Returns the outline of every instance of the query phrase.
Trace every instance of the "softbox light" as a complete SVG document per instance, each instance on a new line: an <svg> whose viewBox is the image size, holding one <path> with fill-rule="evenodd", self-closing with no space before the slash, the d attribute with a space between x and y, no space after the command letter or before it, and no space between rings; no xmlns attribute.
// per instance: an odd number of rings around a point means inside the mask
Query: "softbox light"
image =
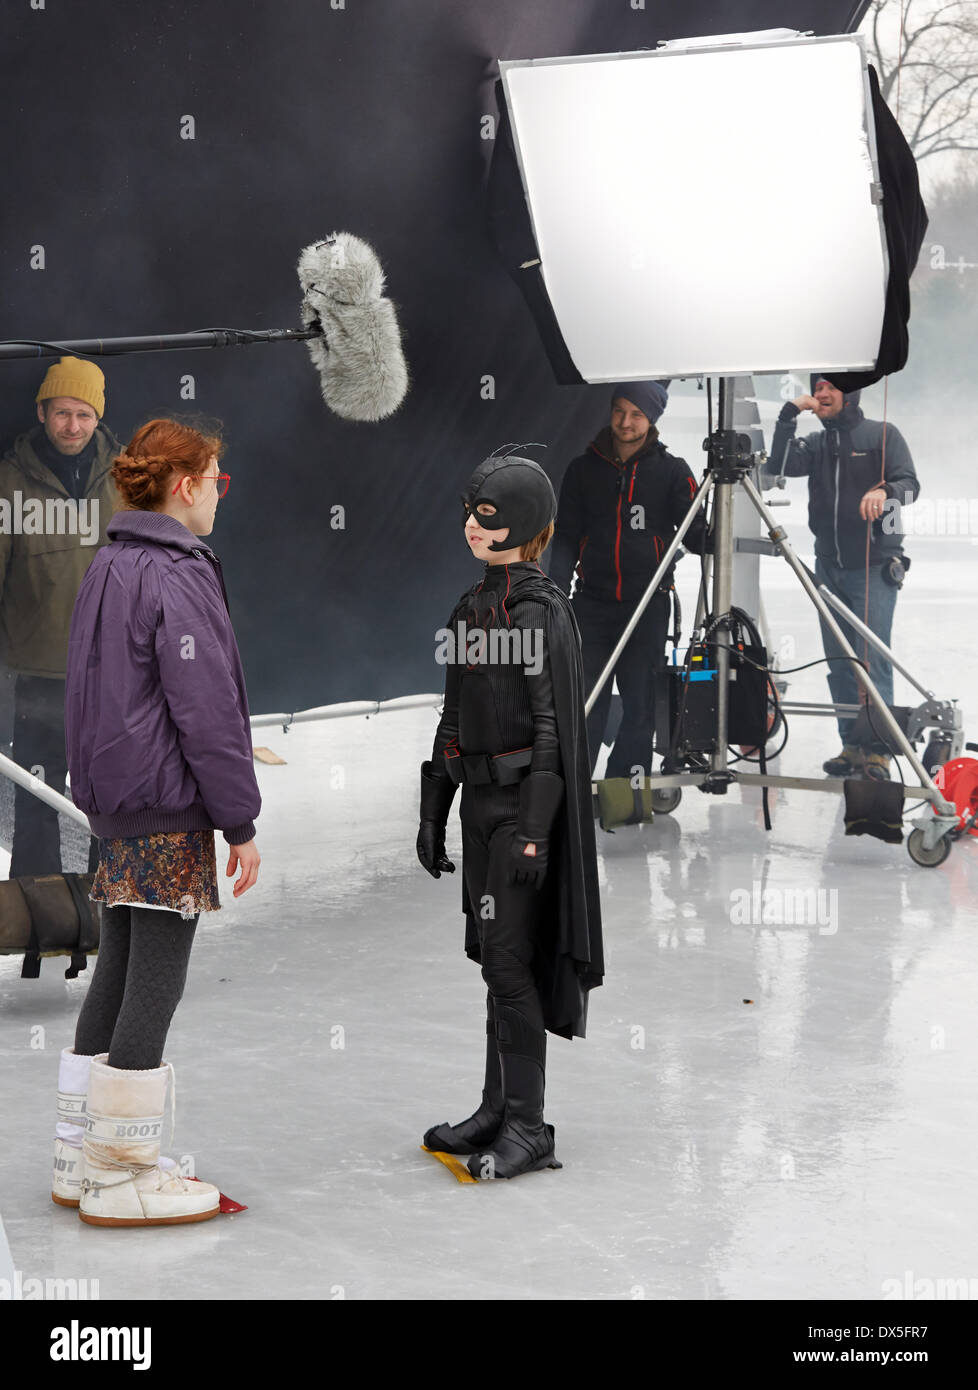
<svg viewBox="0 0 978 1390"><path fill-rule="evenodd" d="M539 320L551 311L578 377L594 383L692 374L743 375L795 368L869 370L876 364L884 321L888 268L870 89L862 40L856 35L762 39L758 35L631 53L500 63L502 85L546 303L534 308Z"/></svg>

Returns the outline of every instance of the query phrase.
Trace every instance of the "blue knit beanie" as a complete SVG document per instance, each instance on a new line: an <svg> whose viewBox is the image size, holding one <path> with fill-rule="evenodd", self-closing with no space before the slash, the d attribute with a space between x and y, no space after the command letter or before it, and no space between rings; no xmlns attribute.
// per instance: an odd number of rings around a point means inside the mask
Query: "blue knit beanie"
<svg viewBox="0 0 978 1390"><path fill-rule="evenodd" d="M655 380L617 383L613 389L612 406L620 396L625 398L642 411L653 426L667 405L668 395L667 388Z"/></svg>

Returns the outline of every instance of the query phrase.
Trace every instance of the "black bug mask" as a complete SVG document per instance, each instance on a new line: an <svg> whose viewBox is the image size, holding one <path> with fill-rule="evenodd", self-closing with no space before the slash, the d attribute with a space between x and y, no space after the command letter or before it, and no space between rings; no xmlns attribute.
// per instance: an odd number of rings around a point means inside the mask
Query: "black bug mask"
<svg viewBox="0 0 978 1390"><path fill-rule="evenodd" d="M490 548L496 551L513 549L525 544L546 528L556 515L556 500L553 488L544 470L535 461L516 455L491 456L483 461L473 473L462 498L466 518L482 503L491 504L496 510L490 517L476 512L479 528L490 532L509 527L509 534L504 542L490 542Z"/></svg>

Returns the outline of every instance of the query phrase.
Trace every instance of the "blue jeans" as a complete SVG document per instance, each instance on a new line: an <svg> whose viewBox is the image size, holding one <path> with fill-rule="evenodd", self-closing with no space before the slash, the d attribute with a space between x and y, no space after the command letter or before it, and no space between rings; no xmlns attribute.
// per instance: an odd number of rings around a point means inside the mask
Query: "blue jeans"
<svg viewBox="0 0 978 1390"><path fill-rule="evenodd" d="M886 644L890 647L892 623L898 589L883 580L880 563L870 564L868 580L868 612L866 608L867 589L865 568L844 570L817 556L815 571L817 581L825 586L837 597ZM842 658L829 661L828 682L832 700L835 704L859 704L862 698L860 686L854 673L852 662L844 657L837 641L820 616L824 652L827 658ZM860 660L868 660L870 678L885 702L891 706L893 702L893 667L833 610L833 615ZM838 724L843 743L847 743L854 717L839 715Z"/></svg>

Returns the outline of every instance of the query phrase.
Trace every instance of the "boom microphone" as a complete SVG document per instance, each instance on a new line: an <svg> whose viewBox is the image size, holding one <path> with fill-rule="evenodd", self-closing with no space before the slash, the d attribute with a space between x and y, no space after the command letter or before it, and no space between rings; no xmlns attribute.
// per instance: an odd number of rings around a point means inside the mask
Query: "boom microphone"
<svg viewBox="0 0 978 1390"><path fill-rule="evenodd" d="M403 401L408 385L408 374L393 304L383 296L385 277L377 255L366 242L347 232L340 232L308 246L299 254L298 273L303 292L301 315L305 328L321 330L323 336L306 340L309 351L320 378L322 394L327 406L342 418L355 421L379 421L393 414Z"/></svg>

